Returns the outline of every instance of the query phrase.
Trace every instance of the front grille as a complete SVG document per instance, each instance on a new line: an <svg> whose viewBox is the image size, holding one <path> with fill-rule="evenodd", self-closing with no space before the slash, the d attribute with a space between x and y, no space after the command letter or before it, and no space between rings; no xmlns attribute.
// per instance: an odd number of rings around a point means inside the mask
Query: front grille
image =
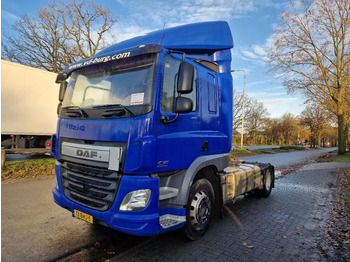
<svg viewBox="0 0 350 262"><path fill-rule="evenodd" d="M110 208L114 201L117 192L120 179L121 176L116 172L105 169L81 165L65 162L61 167L61 181L64 193L67 198L76 203L95 210L104 211Z"/></svg>

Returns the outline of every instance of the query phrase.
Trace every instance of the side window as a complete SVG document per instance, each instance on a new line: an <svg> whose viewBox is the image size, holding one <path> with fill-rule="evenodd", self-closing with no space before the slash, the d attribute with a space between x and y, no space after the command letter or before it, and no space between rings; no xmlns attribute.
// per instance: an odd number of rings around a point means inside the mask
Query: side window
<svg viewBox="0 0 350 262"><path fill-rule="evenodd" d="M176 96L177 98L176 85L178 76L178 72L181 61L166 55L164 65L164 71L163 84L161 96L161 108L162 112L174 112L174 103ZM195 111L197 107L197 94L196 77L195 75L193 86L193 91L189 94L181 95L184 97L190 98L193 102L193 111Z"/></svg>
<svg viewBox="0 0 350 262"><path fill-rule="evenodd" d="M208 106L209 112L214 113L216 113L217 109L217 88L215 83L215 79L213 75L209 74L207 75L208 91Z"/></svg>

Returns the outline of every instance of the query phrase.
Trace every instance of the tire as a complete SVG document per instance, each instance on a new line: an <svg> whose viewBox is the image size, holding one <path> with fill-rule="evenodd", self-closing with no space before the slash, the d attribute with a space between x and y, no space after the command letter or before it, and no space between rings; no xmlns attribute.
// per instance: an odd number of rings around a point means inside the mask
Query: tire
<svg viewBox="0 0 350 262"><path fill-rule="evenodd" d="M191 240L196 240L202 237L208 228L210 221L213 216L215 208L215 200L214 191L212 186L210 182L206 179L200 179L191 186L188 203L186 214L186 224L184 229L186 237Z"/></svg>
<svg viewBox="0 0 350 262"><path fill-rule="evenodd" d="M263 180L264 184L263 189L259 190L257 190L257 196L266 198L270 196L272 190L274 177L272 173L270 168L268 168L263 176Z"/></svg>

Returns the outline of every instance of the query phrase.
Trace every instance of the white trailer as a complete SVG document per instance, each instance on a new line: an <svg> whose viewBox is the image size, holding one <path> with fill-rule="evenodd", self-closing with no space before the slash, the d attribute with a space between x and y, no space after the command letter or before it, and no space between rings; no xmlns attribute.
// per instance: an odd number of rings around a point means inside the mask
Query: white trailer
<svg viewBox="0 0 350 262"><path fill-rule="evenodd" d="M1 60L1 135L2 147L15 149L24 148L45 148L46 141L49 141L51 134L55 133L56 129L58 89L55 83L56 74L51 72L11 62L5 60Z"/></svg>

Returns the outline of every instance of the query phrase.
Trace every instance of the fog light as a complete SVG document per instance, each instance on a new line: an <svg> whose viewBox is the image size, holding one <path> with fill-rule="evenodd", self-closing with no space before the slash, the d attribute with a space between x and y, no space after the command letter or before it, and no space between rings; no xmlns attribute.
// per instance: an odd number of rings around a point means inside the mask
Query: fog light
<svg viewBox="0 0 350 262"><path fill-rule="evenodd" d="M150 199L151 194L151 190L149 189L141 189L143 190L139 190L133 191L127 194L124 198L120 206L120 210L125 211L137 211L141 210L146 207Z"/></svg>

